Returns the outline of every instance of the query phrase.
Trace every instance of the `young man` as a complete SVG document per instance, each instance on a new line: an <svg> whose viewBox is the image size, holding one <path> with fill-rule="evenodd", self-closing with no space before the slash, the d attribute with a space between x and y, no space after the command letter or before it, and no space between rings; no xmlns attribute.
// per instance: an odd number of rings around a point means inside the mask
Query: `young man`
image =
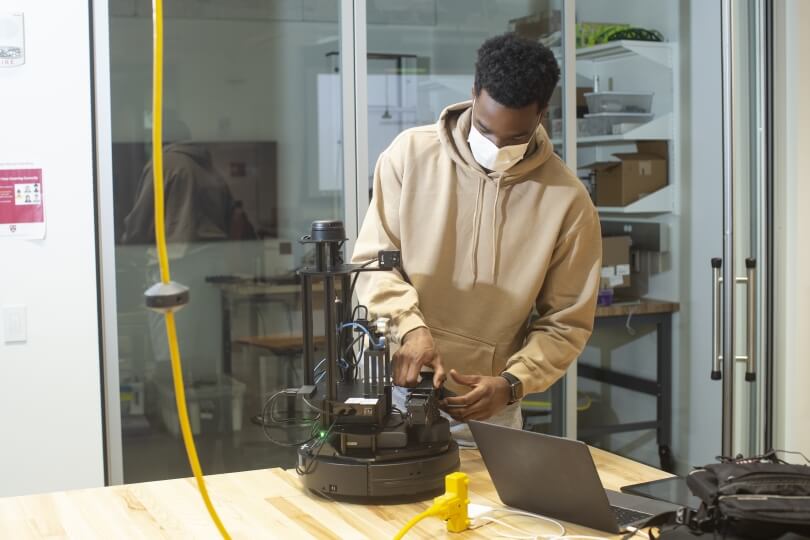
<svg viewBox="0 0 810 540"><path fill-rule="evenodd" d="M355 248L353 262L373 261L381 249L401 249L404 272L365 272L358 282L358 297L373 315L391 317L400 346L394 357L394 383L401 386L414 386L423 367L432 366L434 386L445 383L460 396L446 399L442 407L458 422L476 419L521 427L519 401L525 393L544 391L561 376L579 354L591 334L600 276L601 245L599 217L582 183L555 154L541 121L560 75L552 53L542 45L508 34L487 40L478 51L472 100L445 108L437 124L403 131L379 158L374 175L373 197Z"/></svg>

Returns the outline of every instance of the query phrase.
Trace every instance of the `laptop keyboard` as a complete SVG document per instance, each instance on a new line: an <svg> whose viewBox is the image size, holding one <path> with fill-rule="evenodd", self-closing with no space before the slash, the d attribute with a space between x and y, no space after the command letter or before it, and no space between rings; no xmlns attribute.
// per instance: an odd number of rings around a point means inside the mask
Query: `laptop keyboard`
<svg viewBox="0 0 810 540"><path fill-rule="evenodd" d="M611 505L611 508L620 527L651 517L651 514L636 511L621 507Z"/></svg>

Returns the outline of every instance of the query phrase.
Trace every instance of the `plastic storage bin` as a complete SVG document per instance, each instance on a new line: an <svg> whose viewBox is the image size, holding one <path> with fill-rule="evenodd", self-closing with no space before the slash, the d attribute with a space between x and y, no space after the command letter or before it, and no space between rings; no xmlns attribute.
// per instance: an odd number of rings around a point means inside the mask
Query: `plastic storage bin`
<svg viewBox="0 0 810 540"><path fill-rule="evenodd" d="M584 94L587 102L588 112L592 114L605 113L650 113L654 93L622 92L592 92Z"/></svg>
<svg viewBox="0 0 810 540"><path fill-rule="evenodd" d="M654 116L653 114L637 113L599 113L595 114L586 114L582 124L578 126L578 136L593 136L610 135L614 134L613 126L623 124L635 124L639 125L644 124L652 120ZM622 132L627 131L627 126L622 126L626 129Z"/></svg>
<svg viewBox="0 0 810 540"><path fill-rule="evenodd" d="M203 432L214 432L241 431L245 384L225 375L221 375L217 381L205 382L197 382L185 388L188 413L193 434L197 435ZM169 380L157 382L162 420L169 432L176 437L180 437L180 428L172 382Z"/></svg>

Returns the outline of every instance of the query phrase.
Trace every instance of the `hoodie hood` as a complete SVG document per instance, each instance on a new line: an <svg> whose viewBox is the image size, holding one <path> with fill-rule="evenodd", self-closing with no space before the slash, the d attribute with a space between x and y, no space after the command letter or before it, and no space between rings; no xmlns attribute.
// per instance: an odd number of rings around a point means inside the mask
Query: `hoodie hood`
<svg viewBox="0 0 810 540"><path fill-rule="evenodd" d="M467 141L470 131L472 119L472 101L466 101L446 107L441 113L438 122L438 133L443 148L454 162L473 173L494 179L500 179L502 185L518 182L526 178L527 174L531 173L544 164L553 155L553 148L550 140L542 124L539 125L523 159L503 173L488 173L477 162L474 157Z"/></svg>
<svg viewBox="0 0 810 540"><path fill-rule="evenodd" d="M164 149L164 153L174 152L186 155L193 160L200 166L204 168L207 168L211 166L212 160L210 151L203 145L189 142L178 142L167 145Z"/></svg>
<svg viewBox="0 0 810 540"><path fill-rule="evenodd" d="M473 242L470 259L473 271L473 283L477 282L479 270L478 265L478 250L480 242L485 188L488 181L494 183L495 191L491 213L491 224L490 231L495 252L491 258L491 272L494 279L496 273L499 254L496 236L501 217L497 211L502 189L526 179L540 168L553 154L552 144L542 124L539 125L523 159L503 173L487 172L475 159L468 142L472 119L472 100L445 107L439 118L437 129L442 147L455 163L479 184L473 214Z"/></svg>

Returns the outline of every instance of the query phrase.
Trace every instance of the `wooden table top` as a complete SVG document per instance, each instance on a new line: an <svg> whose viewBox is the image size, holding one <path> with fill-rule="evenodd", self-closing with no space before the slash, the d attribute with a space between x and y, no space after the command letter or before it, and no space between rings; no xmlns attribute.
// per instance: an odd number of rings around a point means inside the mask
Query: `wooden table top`
<svg viewBox="0 0 810 540"><path fill-rule="evenodd" d="M612 317L634 315L640 315L670 313L678 312L680 307L679 303L673 302L644 298L640 300L632 302L617 302L609 306L598 306L596 312L596 318Z"/></svg>
<svg viewBox="0 0 810 540"><path fill-rule="evenodd" d="M218 538L217 532L207 515L193 480L187 478L20 497L0 498L0 538L20 539L69 538L83 539L172 538ZM233 539L301 538L310 539L392 538L408 519L427 508L431 501L403 505L367 506L329 501L303 491L296 473L278 468L208 476L207 481L213 502ZM597 449L591 449L604 486L609 489L617 489L624 485L668 477L667 473ZM502 507L478 452L474 450L462 450L462 471L470 476L470 502L496 507ZM444 522L428 517L406 535L405 539L466 538L490 538L502 533L515 535L520 534L492 523L460 534L447 533ZM554 528L536 519L495 514L528 534L554 534ZM607 534L575 526L565 526L568 534L590 534L603 537Z"/></svg>

